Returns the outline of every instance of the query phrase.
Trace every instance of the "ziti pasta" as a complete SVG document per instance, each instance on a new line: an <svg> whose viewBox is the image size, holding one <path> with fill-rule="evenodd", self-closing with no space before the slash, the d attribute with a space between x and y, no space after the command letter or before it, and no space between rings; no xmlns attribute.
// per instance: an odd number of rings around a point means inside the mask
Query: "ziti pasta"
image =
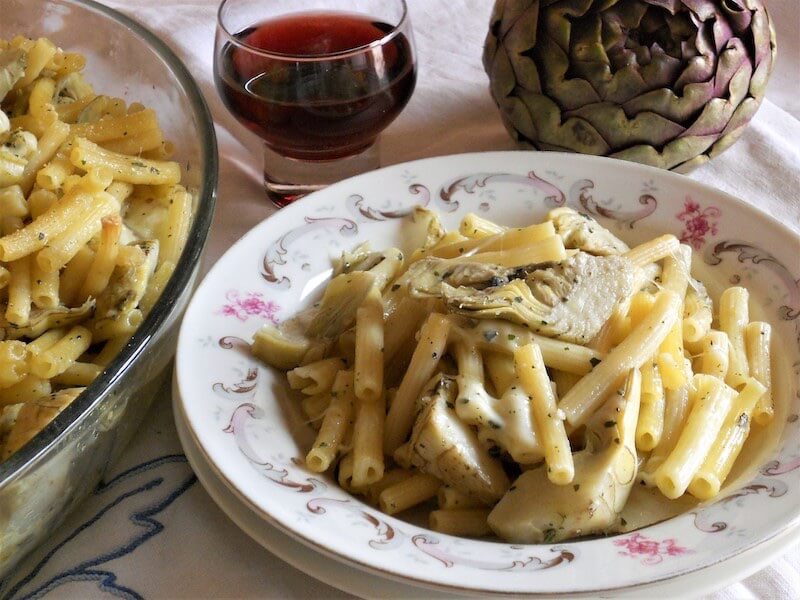
<svg viewBox="0 0 800 600"><path fill-rule="evenodd" d="M255 334L252 350L257 357L284 371L318 437L305 458L309 470L337 472L341 485L392 515L415 506L430 508L430 528L455 535L495 535L515 543L539 543L621 531L625 524L621 515L635 484L655 502L669 503L685 495L706 501L719 493L752 428L764 427L772 418L770 325L749 318L747 289L728 287L715 307L706 289L691 273L692 249L667 234L631 248L592 219L565 207L551 211L544 222L510 229L471 214L463 218L457 232L445 232L435 213L418 207L413 217L426 242L405 257L395 249L372 251L366 244L341 257L321 301L310 311L278 328L267 324Z"/></svg>
<svg viewBox="0 0 800 600"><path fill-rule="evenodd" d="M127 341L164 288L187 239L194 199L181 184L181 167L168 159L170 144L165 141L154 110L96 92L83 76L85 57L60 49L47 39L32 40L19 36L0 42L0 329L0 422L0 457L8 458L80 394L103 370Z"/></svg>

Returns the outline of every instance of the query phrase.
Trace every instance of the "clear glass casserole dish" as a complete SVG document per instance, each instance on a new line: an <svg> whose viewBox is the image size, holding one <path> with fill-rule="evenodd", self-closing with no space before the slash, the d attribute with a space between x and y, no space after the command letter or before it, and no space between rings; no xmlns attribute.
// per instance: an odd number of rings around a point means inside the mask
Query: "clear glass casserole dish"
<svg viewBox="0 0 800 600"><path fill-rule="evenodd" d="M197 197L190 235L174 274L156 305L120 354L90 386L29 443L0 466L0 578L11 570L18 560L39 543L91 491L113 463L139 425L154 396L168 376L177 337L179 320L192 292L213 217L218 170L218 164L213 121L199 89L184 65L160 39L138 24L115 11L89 0L5 0L2 4L0 39L20 34L33 38L46 36L63 48L87 55L86 79L101 93L119 96L128 102L139 101L156 110L166 138L176 143L175 159L183 166L185 184Z"/></svg>

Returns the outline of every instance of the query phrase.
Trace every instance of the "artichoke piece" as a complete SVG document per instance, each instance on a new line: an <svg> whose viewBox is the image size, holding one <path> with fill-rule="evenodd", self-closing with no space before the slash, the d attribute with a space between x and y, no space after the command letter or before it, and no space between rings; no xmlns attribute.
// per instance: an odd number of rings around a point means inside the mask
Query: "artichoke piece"
<svg viewBox="0 0 800 600"><path fill-rule="evenodd" d="M128 198L124 203L123 230L121 237L128 237L128 243L141 239L153 239L158 237L161 232L162 224L167 221L168 205L162 203L149 194L137 195Z"/></svg>
<svg viewBox="0 0 800 600"><path fill-rule="evenodd" d="M488 518L489 525L501 538L513 543L556 542L580 536L618 531L621 525L620 515L636 478L638 463L635 445L635 432L640 402L640 377L636 369L629 378L624 392L617 393L595 414L587 425L587 444L585 449L574 454L575 476L571 483L563 486L554 484L548 480L546 464L526 471L515 481L511 489L494 508Z"/></svg>
<svg viewBox="0 0 800 600"><path fill-rule="evenodd" d="M452 312L479 319L503 319L529 326L543 335L581 344L593 338L610 316L615 306L633 292L635 268L626 258L617 256L597 257L582 252L553 267L535 270L527 274L527 281L515 280L505 285L480 291L465 287L452 287L445 283L442 287L444 300Z"/></svg>
<svg viewBox="0 0 800 600"><path fill-rule="evenodd" d="M396 248L391 248L381 251L370 252L369 243L363 243L351 252L343 252L334 269L334 276L361 271L367 271L375 276L375 285L382 291L388 283L395 278L403 264L404 258L403 252Z"/></svg>
<svg viewBox="0 0 800 600"><path fill-rule="evenodd" d="M476 429L478 438L494 457L502 450L516 462L523 465L537 463L542 459L543 455L535 429L531 427L532 419L530 400L515 376L509 383L508 387L499 398L490 394L480 376L485 371L483 356L469 340L470 335L460 328L451 329L454 339L461 339L461 344L453 348L459 372L454 378L458 386L458 399L455 403L455 412L462 422Z"/></svg>
<svg viewBox="0 0 800 600"><path fill-rule="evenodd" d="M120 114L120 111L124 113L125 103L123 100L109 96L101 95L93 99L78 115L76 121L78 123L88 123L97 121L107 115Z"/></svg>
<svg viewBox="0 0 800 600"><path fill-rule="evenodd" d="M141 250L140 256L130 264L118 265L115 269L108 286L98 295L95 316L96 322L105 319L115 319L129 313L138 306L147 288L148 283L157 265L159 249L159 243L155 240L147 240L132 244Z"/></svg>
<svg viewBox="0 0 800 600"><path fill-rule="evenodd" d="M94 93L92 86L86 82L81 73L77 72L73 72L59 78L56 83L55 94L55 102L58 104L65 104L79 100L91 95Z"/></svg>
<svg viewBox="0 0 800 600"><path fill-rule="evenodd" d="M510 486L508 478L499 461L489 455L473 431L459 419L452 407L457 396L457 385L452 378L441 375L420 401L422 407L415 422L409 441L395 451L394 458L404 468L415 467L421 471L432 475L461 492L483 503L491 505L504 495Z"/></svg>
<svg viewBox="0 0 800 600"><path fill-rule="evenodd" d="M253 354L272 366L284 370L290 369L322 359L327 355L333 345L333 340L320 340L309 337L306 333L310 321L316 313L317 304L298 313L290 319L284 321L277 327L266 323L254 336L252 347Z"/></svg>
<svg viewBox="0 0 800 600"><path fill-rule="evenodd" d="M18 159L23 160L27 163L27 159L37 150L38 142L34 134L27 131L19 130L12 133L0 148L0 154L10 155Z"/></svg>
<svg viewBox="0 0 800 600"><path fill-rule="evenodd" d="M335 264L333 274L334 277L344 273L349 273L355 271L366 271L377 264L379 257L379 253L371 251L369 242L364 242L351 251L344 251L339 259Z"/></svg>
<svg viewBox="0 0 800 600"><path fill-rule="evenodd" d="M404 220L403 225L404 229L402 237L406 241L405 249L428 248L439 242L444 236L446 232L441 222L437 213L421 206L414 207L411 221Z"/></svg>
<svg viewBox="0 0 800 600"><path fill-rule="evenodd" d="M5 319L4 312L0 314L0 324L6 339L37 338L49 329L64 327L78 323L90 317L95 307L94 299L88 299L83 305L73 308L63 306L47 309L32 309L28 325L21 327L16 326Z"/></svg>
<svg viewBox="0 0 800 600"><path fill-rule="evenodd" d="M27 131L18 130L9 134L0 147L0 188L13 185L19 182L30 157L38 147L37 139L33 134Z"/></svg>
<svg viewBox="0 0 800 600"><path fill-rule="evenodd" d="M446 259L434 258L426 258L412 264L402 281L408 281L408 290L410 295L417 298L442 297L443 293L443 284L457 287L462 286L478 289L502 285L509 282L517 273L518 269L483 263L455 262Z"/></svg>
<svg viewBox="0 0 800 600"><path fill-rule="evenodd" d="M27 55L21 48L9 48L0 53L0 103L14 86L24 75L27 64Z"/></svg>
<svg viewBox="0 0 800 600"><path fill-rule="evenodd" d="M631 249L626 244L588 215L579 213L568 207L560 207L549 212L548 219L552 222L558 235L562 238L566 248L578 249L591 254L603 256L621 254Z"/></svg>
<svg viewBox="0 0 800 600"><path fill-rule="evenodd" d="M351 273L344 273L334 277L326 287L323 298L306 331L307 335L313 338L335 339L340 334L351 327L355 323L356 312L366 296L375 284L376 276L369 272L363 271L358 271Z"/></svg>
<svg viewBox="0 0 800 600"><path fill-rule="evenodd" d="M29 441L46 426L78 396L85 388L81 387L60 390L46 397L28 401L21 408L17 414L15 422L8 432L2 450L1 460L6 460Z"/></svg>
<svg viewBox="0 0 800 600"><path fill-rule="evenodd" d="M302 364L304 358L311 346L311 341L303 337L292 337L270 324L265 324L255 333L251 349L255 356L271 366L284 370L292 369Z"/></svg>

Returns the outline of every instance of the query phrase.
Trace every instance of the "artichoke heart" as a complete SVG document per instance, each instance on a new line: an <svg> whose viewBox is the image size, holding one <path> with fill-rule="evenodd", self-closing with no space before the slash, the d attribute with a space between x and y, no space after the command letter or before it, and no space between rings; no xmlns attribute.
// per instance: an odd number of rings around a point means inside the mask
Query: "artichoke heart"
<svg viewBox="0 0 800 600"><path fill-rule="evenodd" d="M24 403L16 414L15 422L8 430L2 450L1 460L6 460L29 441L73 401L86 388L80 387L60 390L45 397L32 400Z"/></svg>
<svg viewBox="0 0 800 600"><path fill-rule="evenodd" d="M321 301L283 322L277 327L267 323L255 333L251 348L253 354L271 366L284 370L288 370L317 359L322 359L337 338L354 324L357 310L366 296L375 284L377 277L371 271L356 271L349 273L342 273L334 277L327 286Z"/></svg>
<svg viewBox="0 0 800 600"><path fill-rule="evenodd" d="M56 83L54 98L57 104L67 104L84 98L94 93L91 85L86 82L81 73L77 72L73 72L59 78Z"/></svg>
<svg viewBox="0 0 800 600"><path fill-rule="evenodd" d="M17 184L21 179L30 157L36 150L38 145L37 138L29 131L17 130L8 134L0 147L0 188Z"/></svg>
<svg viewBox="0 0 800 600"><path fill-rule="evenodd" d="M375 276L374 285L383 290L389 281L393 280L399 272L404 262L403 252L396 248L391 248L381 251L370 251L369 243L362 243L351 252L343 252L341 257L334 267L334 276L361 271L369 272Z"/></svg>
<svg viewBox="0 0 800 600"><path fill-rule="evenodd" d="M27 161L38 148L38 139L30 132L22 130L16 130L5 141L0 149L5 159L14 158L23 161L23 166Z"/></svg>
<svg viewBox="0 0 800 600"><path fill-rule="evenodd" d="M292 369L300 365L311 346L311 340L301 336L292 337L285 332L270 324L265 324L255 333L252 346L252 351L254 355L271 366L284 370Z"/></svg>
<svg viewBox="0 0 800 600"><path fill-rule="evenodd" d="M19 327L7 321L4 315L4 310L0 315L0 324L6 339L14 340L24 338L34 339L51 329L63 327L78 323L90 317L95 307L94 299L89 299L80 306L73 308L62 306L45 309L35 308L31 310L27 326Z"/></svg>
<svg viewBox="0 0 800 600"><path fill-rule="evenodd" d="M376 276L368 271L358 271L351 273L343 273L333 278L326 287L321 303L308 326L306 334L315 338L334 339L354 324L357 310L376 282Z"/></svg>
<svg viewBox="0 0 800 600"><path fill-rule="evenodd" d="M509 480L499 461L491 456L481 443L473 430L458 418L453 406L457 393L457 383L448 376L440 375L420 400L421 409L415 421L410 440L395 451L394 458L404 468L414 467L439 479L463 493L483 503L492 504L502 497L510 486Z"/></svg>
<svg viewBox="0 0 800 600"><path fill-rule="evenodd" d="M404 228L402 238L406 241L405 248L429 248L433 246L437 243L445 236L446 232L437 213L421 206L417 206L413 209L411 222L404 220Z"/></svg>
<svg viewBox="0 0 800 600"><path fill-rule="evenodd" d="M141 254L138 259L127 265L120 265L115 269L109 284L99 295L97 299L97 309L95 315L96 320L109 319L115 319L130 312L137 307L145 292L150 278L154 272L158 261L159 247L158 240L147 240L132 244L141 250Z"/></svg>
<svg viewBox="0 0 800 600"><path fill-rule="evenodd" d="M633 292L634 267L626 258L617 256L598 257L581 252L553 267L531 271L524 280L515 280L502 286L488 288L481 291L462 286L457 288L444 283L442 287L442 295L449 309L456 313L479 319L503 319L528 326L544 335L575 343L585 343L596 335L610 316L615 306Z"/></svg>
<svg viewBox="0 0 800 600"><path fill-rule="evenodd" d="M557 234L562 238L566 248L578 249L591 254L602 256L622 254L630 249L626 244L588 215L579 213L568 207L560 207L549 212L548 220L552 222Z"/></svg>
<svg viewBox="0 0 800 600"><path fill-rule="evenodd" d="M573 481L566 485L557 485L548 480L546 464L523 472L510 490L494 508L488 518L489 526L502 538L513 543L557 542L579 536L617 531L621 525L620 516L635 480L638 466L635 445L635 432L640 402L640 377L636 369L627 382L625 391L615 394L593 417L587 425L587 442L585 450L573 454L575 473Z"/></svg>
<svg viewBox="0 0 800 600"><path fill-rule="evenodd" d="M10 48L0 53L0 101L2 101L15 85L24 75L27 64L27 54L20 48Z"/></svg>
<svg viewBox="0 0 800 600"><path fill-rule="evenodd" d="M351 251L343 251L339 260L335 262L333 276L337 276L343 273L349 273L355 271L366 271L377 264L379 253L371 251L369 242L364 242Z"/></svg>
<svg viewBox="0 0 800 600"><path fill-rule="evenodd" d="M411 296L419 298L434 297L442 297L444 284L453 287L465 286L474 289L482 289L507 283L516 273L517 269L482 263L463 262L457 263L446 259L434 258L426 258L412 264L403 279L408 282L408 289Z"/></svg>

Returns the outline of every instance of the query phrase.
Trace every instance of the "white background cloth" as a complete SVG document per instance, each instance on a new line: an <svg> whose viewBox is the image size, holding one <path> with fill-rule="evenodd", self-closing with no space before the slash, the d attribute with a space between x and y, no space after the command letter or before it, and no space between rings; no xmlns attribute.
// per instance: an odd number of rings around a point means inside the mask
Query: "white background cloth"
<svg viewBox="0 0 800 600"><path fill-rule="evenodd" d="M3 590L17 596L81 597L262 597L281 598L346 597L340 592L287 565L257 545L224 516L193 477L177 442L167 391L156 402L142 429L115 469L116 477L102 487L64 523L51 541L21 564L13 582L5 582ZM419 59L419 79L411 103L381 139L383 164L449 153L513 148L490 97L480 58L491 6L491 0L409 0ZM771 0L770 5L778 32L780 57L764 103L745 135L729 150L691 176L739 196L800 231L800 9L796 0ZM217 0L107 0L108 4L145 24L163 38L186 63L203 90L217 125L221 168L217 211L205 269L247 230L274 211L261 191L261 154L259 141L235 122L217 97L212 78L212 53ZM714 598L800 598L800 545L764 570L715 594Z"/></svg>

